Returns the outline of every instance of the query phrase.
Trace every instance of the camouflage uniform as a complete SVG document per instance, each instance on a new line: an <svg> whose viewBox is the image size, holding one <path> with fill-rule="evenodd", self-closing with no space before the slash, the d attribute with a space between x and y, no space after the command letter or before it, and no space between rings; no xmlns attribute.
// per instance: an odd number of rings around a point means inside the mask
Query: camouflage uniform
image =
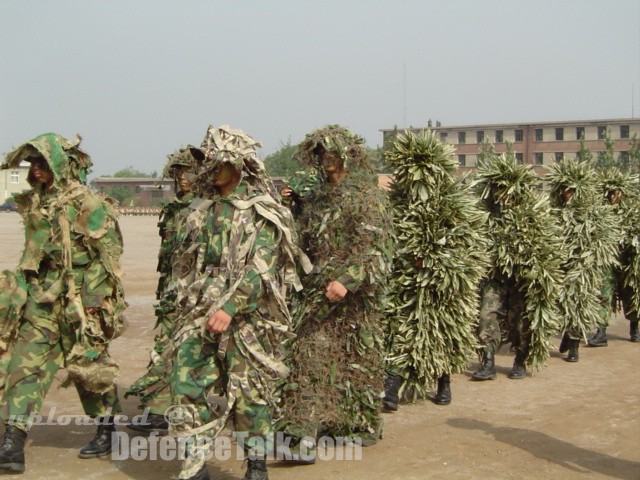
<svg viewBox="0 0 640 480"><path fill-rule="evenodd" d="M223 428L229 415L233 415L236 431L245 432L249 438L244 444L258 456L263 455L271 425L272 410L277 406L273 391L273 382L289 373L283 362L282 341L289 333L290 318L284 296L289 285L300 287L296 272L296 258L306 259L296 246L291 214L272 197L273 187L255 153L256 143L243 132L225 127L209 128L203 146L207 157L194 185L195 200L191 203L185 223L184 237L174 256L173 278L177 286L177 316L171 342L163 349L163 357L172 364L171 387L174 406L172 426L177 435L188 438L188 445L195 445L203 438L215 438ZM217 168L225 162L230 162L243 177L231 195L221 196L211 189ZM231 324L223 333L214 335L204 328L212 314L220 309L232 317ZM189 454L185 461L179 478L189 478L203 469L203 459ZM208 397L212 393L226 396L226 411L219 412L209 404Z"/></svg>
<svg viewBox="0 0 640 480"><path fill-rule="evenodd" d="M33 155L44 157L53 173L53 186L46 192L31 175L27 178L34 189L16 197L24 223L26 243L18 268L28 283L28 294L22 317L16 326L17 335L8 370L4 400L8 406L4 421L26 431L30 428L29 415L38 413L56 372L64 364L69 374L68 383L74 383L78 391L85 413L93 417L118 413L120 409L115 383L118 367L108 354L108 342L124 331L122 315L125 306L120 279L122 275L118 260L122 251L122 239L111 204L93 193L85 186L86 172L91 165L89 157L77 147L80 140L72 142L53 134L44 134L22 145L8 155L3 168L13 167ZM91 307L98 309L95 313L86 312Z"/></svg>
<svg viewBox="0 0 640 480"><path fill-rule="evenodd" d="M155 305L157 335L154 340L154 346L147 372L130 387L125 394L125 399L130 395L140 396L141 407L153 414L164 415L172 403L166 362L162 358L162 348L170 339L176 315L176 292L171 280L173 253L179 244L186 210L194 196L189 192L182 192L176 176L176 167L183 167L191 172L203 158L202 152L197 148L190 145L169 156L163 176L175 179L176 198L163 206L159 216L158 228L161 239L157 269L159 276L156 297L159 303ZM188 183L193 183L193 173L189 173L190 178Z"/></svg>
<svg viewBox="0 0 640 480"><path fill-rule="evenodd" d="M296 339L291 342L288 363L292 370L290 378L282 384L283 410L277 428L298 439L323 435L344 436L360 436L364 442L375 443L382 431L381 404L380 395L383 389L384 345L382 298L391 259L390 233L392 225L385 194L377 185L377 177L367 170L363 139L339 126L329 126L308 135L299 147L299 161L308 167L318 169L317 185L303 199L299 222L302 246L315 265L312 274L303 278L304 289L292 299ZM341 184L336 186L328 183L317 149L341 159L348 174ZM349 292L341 301L330 302L325 295L328 283L338 280Z"/></svg>

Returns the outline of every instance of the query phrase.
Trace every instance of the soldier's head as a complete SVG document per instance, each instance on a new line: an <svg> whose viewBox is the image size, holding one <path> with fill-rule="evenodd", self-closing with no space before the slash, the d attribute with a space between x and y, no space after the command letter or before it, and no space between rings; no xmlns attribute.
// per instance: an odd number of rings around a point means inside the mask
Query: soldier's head
<svg viewBox="0 0 640 480"><path fill-rule="evenodd" d="M212 187L216 191L221 194L234 189L242 179L246 179L250 184L264 188L270 183L262 162L258 157L256 149L262 147L260 143L241 130L230 128L227 124L219 127L209 126L201 146L204 156L202 167L198 171L198 178L196 182L198 192L204 196L210 195ZM273 185L268 188L273 192Z"/></svg>
<svg viewBox="0 0 640 480"><path fill-rule="evenodd" d="M317 169L329 178L337 178L344 177L347 172L364 165L366 158L366 151L363 139L340 125L329 125L308 134L298 147L297 158L299 162L308 167Z"/></svg>
<svg viewBox="0 0 640 480"><path fill-rule="evenodd" d="M624 196L624 194L621 190L617 189L612 189L614 190L610 190L607 194L607 198L610 204L612 205L616 205L620 204Z"/></svg>
<svg viewBox="0 0 640 480"><path fill-rule="evenodd" d="M60 190L70 183L86 183L86 177L92 164L90 157L78 147L82 139L78 136L73 140L69 140L59 135L52 133L46 133L24 143L6 155L5 161L0 168L17 168L23 161L31 164L27 180L32 187L36 188L47 187L54 187Z"/></svg>
<svg viewBox="0 0 640 480"><path fill-rule="evenodd" d="M163 172L163 176L172 178L175 183L175 190L178 196L182 197L191 191L192 185L195 179L195 173L204 160L204 154L201 149L189 145L168 156L168 161Z"/></svg>

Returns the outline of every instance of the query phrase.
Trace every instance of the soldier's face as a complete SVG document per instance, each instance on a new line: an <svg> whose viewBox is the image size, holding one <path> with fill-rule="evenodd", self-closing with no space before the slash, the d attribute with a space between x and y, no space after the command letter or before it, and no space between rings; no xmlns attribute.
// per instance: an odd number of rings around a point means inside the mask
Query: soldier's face
<svg viewBox="0 0 640 480"><path fill-rule="evenodd" d="M53 173L50 168L46 160L43 157L40 156L36 157L30 157L29 160L31 164L30 171L31 174L39 184L44 185L51 185L53 181Z"/></svg>
<svg viewBox="0 0 640 480"><path fill-rule="evenodd" d="M561 195L564 202L564 203L568 203L570 201L574 194L574 190L570 188L567 188L562 191Z"/></svg>
<svg viewBox="0 0 640 480"><path fill-rule="evenodd" d="M613 190L609 192L608 197L609 203L612 205L616 205L620 203L623 197L623 193L619 190Z"/></svg>
<svg viewBox="0 0 640 480"><path fill-rule="evenodd" d="M327 174L338 172L342 170L343 160L337 156L332 153L328 152L323 152L321 156L321 164Z"/></svg>
<svg viewBox="0 0 640 480"><path fill-rule="evenodd" d="M185 194L191 192L191 182L187 178L187 173L189 172L189 168L180 164L179 166L175 167L175 178L178 184L178 187L181 193Z"/></svg>

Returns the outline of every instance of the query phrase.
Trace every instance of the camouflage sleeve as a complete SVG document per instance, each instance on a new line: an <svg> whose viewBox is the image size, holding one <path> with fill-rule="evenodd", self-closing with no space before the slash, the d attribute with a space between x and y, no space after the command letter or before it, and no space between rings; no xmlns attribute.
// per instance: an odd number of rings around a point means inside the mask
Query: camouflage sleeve
<svg viewBox="0 0 640 480"><path fill-rule="evenodd" d="M263 286L259 271L255 265L254 258L260 258L266 263L270 275L276 276L277 254L278 243L276 239L276 230L274 225L267 222L261 229L256 238L254 249L252 253L252 258L247 263L248 271L236 290L231 297L221 309L233 318L237 314L247 314L252 312L257 309L261 297L263 293Z"/></svg>
<svg viewBox="0 0 640 480"><path fill-rule="evenodd" d="M117 272L110 271L114 266L119 264L119 258L103 258L104 255L115 256L115 253L121 251L121 240L119 234L114 225L107 230L103 236L87 241L89 245L91 261L85 268L81 293L81 299L84 307L100 307L104 304L104 300L114 295L119 284L120 280L117 276Z"/></svg>
<svg viewBox="0 0 640 480"><path fill-rule="evenodd" d="M366 277L366 271L364 265L352 265L347 268L345 272L340 275L337 280L348 289L351 293L355 293L360 287L364 281Z"/></svg>

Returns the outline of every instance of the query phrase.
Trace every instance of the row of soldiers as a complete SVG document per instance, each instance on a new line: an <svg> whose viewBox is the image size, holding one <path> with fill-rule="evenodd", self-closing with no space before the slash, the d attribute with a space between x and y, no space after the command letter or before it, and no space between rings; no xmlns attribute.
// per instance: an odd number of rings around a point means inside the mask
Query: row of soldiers
<svg viewBox="0 0 640 480"><path fill-rule="evenodd" d="M473 379L495 379L494 354L503 343L510 342L516 354L510 378L524 378L528 369L539 369L547 360L553 336L563 332L561 351L568 351L567 361L578 361L578 344L598 325L592 346L606 345L606 326L613 307L621 300L631 326L631 339L638 342L638 179L615 170L598 177L591 163L565 159L547 176L548 194L530 166L518 165L512 155L488 155L473 178L457 176L452 148L429 131L401 134L385 155L395 174L388 196L377 184L362 138L335 124L308 133L295 154L304 170L292 177L280 192L276 192L255 150L260 145L246 133L226 126L208 128L201 147L188 146L169 156L164 175L174 179L178 198L164 207L159 222L161 240L156 312L158 330L147 371L124 395L137 395L148 414L146 423L128 426L147 433L172 431L192 447L184 461L179 479L208 479L202 440L218 436L231 415L249 456L245 480L267 479L266 456L275 448L286 448L288 458L301 463L314 463L313 441L321 436L348 437L365 446L378 442L383 426L381 412L398 410L399 401L427 398L436 386L435 404L451 403L450 376L465 370L473 353L480 352L480 366ZM122 245L112 202L89 191L85 185L90 159L75 142L50 133L25 143L6 156L5 168L29 161L31 191L17 198L25 225L26 247L17 270L2 276L2 377L5 435L0 451L0 468L24 471L24 441L30 427L28 414L39 411L57 368L63 363L80 394L85 412L99 423L95 437L80 452L80 458L95 458L112 452L113 415L121 411L115 385L118 368L108 354L108 343L122 333L124 303L119 262ZM225 408L216 410L209 401L213 393L225 398ZM284 433L283 445L271 445L273 430Z"/></svg>

